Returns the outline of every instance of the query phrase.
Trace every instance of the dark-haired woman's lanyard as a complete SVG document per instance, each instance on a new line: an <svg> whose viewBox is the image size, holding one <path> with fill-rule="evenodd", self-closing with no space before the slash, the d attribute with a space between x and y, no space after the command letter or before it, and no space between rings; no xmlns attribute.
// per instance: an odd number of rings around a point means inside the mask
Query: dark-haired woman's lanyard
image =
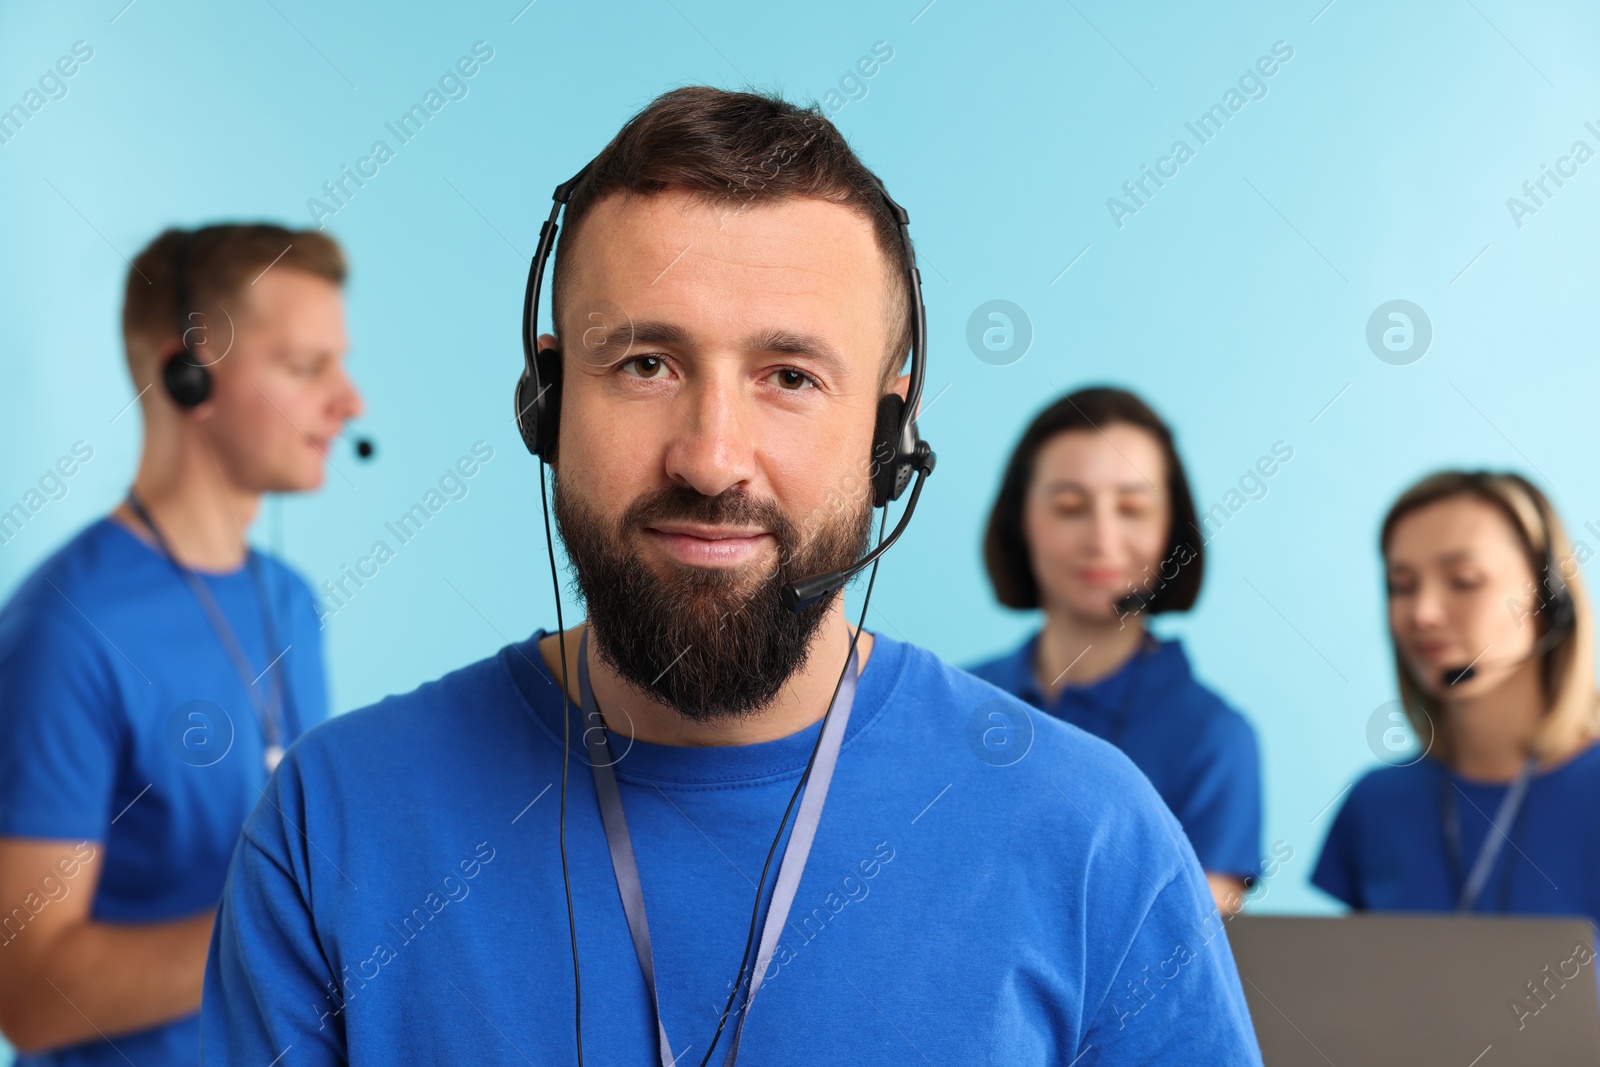
<svg viewBox="0 0 1600 1067"><path fill-rule="evenodd" d="M274 659L261 673L269 676L267 695L263 695L255 683L261 675L252 676L250 664L227 618L202 580L176 558L163 534L136 496L130 491L126 499L130 507L154 536L162 552L193 592L229 657L257 714L263 733L264 765L270 775L283 755L282 726L283 689L277 672L272 669L278 661ZM260 606L269 655L277 646L277 638L266 591L255 554L247 550L248 564Z"/></svg>
<svg viewBox="0 0 1600 1067"><path fill-rule="evenodd" d="M1457 911L1470 912L1481 894L1500 851L1507 840L1535 773L1538 761L1536 756L1530 756L1502 800L1466 880L1462 884L1457 903ZM1454 795L1455 788L1447 769L1444 773L1443 816L1445 836L1453 869L1460 878L1462 851L1460 819Z"/></svg>
<svg viewBox="0 0 1600 1067"><path fill-rule="evenodd" d="M802 796L798 815L785 850L763 928L754 971L724 1067L734 1066L745 1024L793 902L817 828L853 703L858 673L858 656L853 645L848 666L826 720L810 776ZM642 888L618 789L607 733L590 685L587 663L587 626L580 637L578 679L585 723L584 738L589 754L610 855L624 909L657 1024L659 1051L662 1067L672 1067L676 1062L661 1017Z"/></svg>

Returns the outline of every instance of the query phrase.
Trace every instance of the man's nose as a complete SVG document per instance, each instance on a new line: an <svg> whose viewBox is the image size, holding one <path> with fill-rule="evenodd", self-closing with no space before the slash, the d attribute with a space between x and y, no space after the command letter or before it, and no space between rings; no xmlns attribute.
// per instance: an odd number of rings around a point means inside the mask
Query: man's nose
<svg viewBox="0 0 1600 1067"><path fill-rule="evenodd" d="M348 374L342 368L339 372L338 390L334 400L335 409L341 419L348 420L360 417L365 411L364 401Z"/></svg>
<svg viewBox="0 0 1600 1067"><path fill-rule="evenodd" d="M754 446L748 428L747 400L735 383L707 379L688 387L666 401L674 408L677 422L667 449L666 464L667 474L675 483L688 486L704 496L715 497L730 488L748 482L754 474Z"/></svg>

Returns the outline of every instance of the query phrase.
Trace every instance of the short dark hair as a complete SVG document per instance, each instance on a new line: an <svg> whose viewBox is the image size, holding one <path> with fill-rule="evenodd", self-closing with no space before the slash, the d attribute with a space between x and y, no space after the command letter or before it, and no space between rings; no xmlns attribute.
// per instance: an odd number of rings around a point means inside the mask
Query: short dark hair
<svg viewBox="0 0 1600 1067"><path fill-rule="evenodd" d="M316 230L295 231L272 223L218 223L189 231L171 227L157 236L134 257L126 282L122 326L130 369L139 385L150 370L144 366L166 348L180 345L180 312L176 286L178 259L186 252L190 310L203 312L230 300L269 267L303 271L342 286L348 270L342 249L331 236Z"/></svg>
<svg viewBox="0 0 1600 1067"><path fill-rule="evenodd" d="M1099 431L1109 425L1127 424L1147 431L1156 439L1163 453L1171 520L1163 561L1184 553L1174 578L1162 576L1158 588L1140 596L1146 613L1189 610L1198 598L1202 583L1204 559L1203 538L1191 537L1191 531L1198 532L1192 494L1169 427L1139 396L1119 388L1099 386L1080 389L1042 410L1027 427L1008 461L984 536L983 553L988 575L1000 604L1017 609L1040 608L1040 595L1023 530L1023 510L1038 453L1046 443L1064 432L1088 430Z"/></svg>
<svg viewBox="0 0 1600 1067"><path fill-rule="evenodd" d="M552 308L557 337L570 254L563 257L592 207L613 193L651 195L672 188L688 191L713 204L743 205L801 197L820 199L850 207L873 223L876 243L888 260L890 282L898 296L892 303L887 375L903 366L911 344L909 271L910 253L882 198L881 186L816 104L801 108L773 95L690 86L663 93L628 121L593 161L567 202L553 270Z"/></svg>

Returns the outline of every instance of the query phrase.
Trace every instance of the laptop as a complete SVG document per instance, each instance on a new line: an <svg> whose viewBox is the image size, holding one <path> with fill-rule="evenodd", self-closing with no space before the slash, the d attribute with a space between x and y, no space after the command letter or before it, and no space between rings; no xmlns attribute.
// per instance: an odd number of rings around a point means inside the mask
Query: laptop
<svg viewBox="0 0 1600 1067"><path fill-rule="evenodd" d="M1545 1067L1600 1064L1600 995L1597 991L1594 929L1587 919L1394 913L1360 913L1337 918L1237 915L1226 926L1266 1067L1388 1067L1508 1067L1535 1064Z"/></svg>

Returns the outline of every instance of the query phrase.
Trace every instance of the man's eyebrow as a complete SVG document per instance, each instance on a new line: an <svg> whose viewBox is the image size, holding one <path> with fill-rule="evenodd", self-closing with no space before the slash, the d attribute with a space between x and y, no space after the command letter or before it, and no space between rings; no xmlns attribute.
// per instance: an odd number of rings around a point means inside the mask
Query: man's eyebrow
<svg viewBox="0 0 1600 1067"><path fill-rule="evenodd" d="M275 354L280 357L292 357L326 359L338 359L341 355L348 357L350 350L348 346L336 348L318 342L304 345L287 344L281 345L276 349Z"/></svg>
<svg viewBox="0 0 1600 1067"><path fill-rule="evenodd" d="M662 321L642 321L612 329L598 323L585 332L581 347L591 359L611 358L624 351L638 351L653 345L692 346L692 333L678 324ZM742 347L745 351L780 353L807 356L835 375L843 371L847 362L834 345L820 336L770 327L743 338Z"/></svg>
<svg viewBox="0 0 1600 1067"><path fill-rule="evenodd" d="M747 337L743 343L744 350L801 355L811 358L835 375L842 374L847 363L834 345L820 336L777 329L767 329Z"/></svg>
<svg viewBox="0 0 1600 1067"><path fill-rule="evenodd" d="M581 332L579 347L592 359L604 359L642 346L655 345L682 345L688 343L690 335L684 328L668 322L654 321L616 325L595 320Z"/></svg>

